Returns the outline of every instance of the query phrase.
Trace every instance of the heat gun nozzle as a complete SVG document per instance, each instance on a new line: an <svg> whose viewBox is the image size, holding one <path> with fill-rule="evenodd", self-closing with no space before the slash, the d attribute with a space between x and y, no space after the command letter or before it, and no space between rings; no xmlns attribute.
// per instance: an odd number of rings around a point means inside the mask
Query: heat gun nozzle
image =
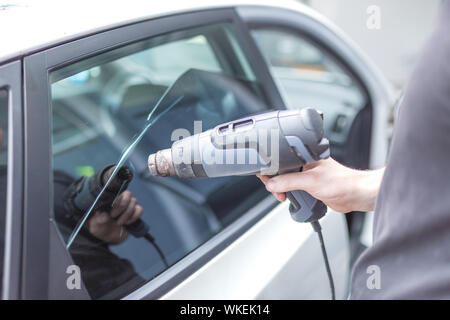
<svg viewBox="0 0 450 320"><path fill-rule="evenodd" d="M169 147L169 149L165 149L149 155L148 162L148 166L150 173L154 176L160 176L164 177L177 175L173 164L171 150Z"/></svg>

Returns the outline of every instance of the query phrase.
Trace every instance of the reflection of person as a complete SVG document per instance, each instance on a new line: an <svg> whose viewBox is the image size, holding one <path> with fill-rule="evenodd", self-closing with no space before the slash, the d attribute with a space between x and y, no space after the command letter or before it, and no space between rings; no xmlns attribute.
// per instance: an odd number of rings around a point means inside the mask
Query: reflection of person
<svg viewBox="0 0 450 320"><path fill-rule="evenodd" d="M126 283L132 286L143 281L136 273L131 263L118 257L109 250L109 245L121 243L127 239L128 233L124 226L133 223L142 216L143 208L137 204L137 199L132 196L131 192L126 190L114 200L111 212L97 211L88 219L87 224L75 241L70 251L75 263L80 267L83 280L92 298L99 298L116 288ZM67 222L72 221L66 218L71 215L64 209L64 197L68 188L74 183L75 179L61 171L54 171L54 207L55 219L58 224L58 229L66 240L74 229L75 225ZM7 181L7 166L2 165L0 169L0 288L2 287L3 271L4 237L5 229ZM0 148L3 142L3 131L0 127Z"/></svg>
<svg viewBox="0 0 450 320"><path fill-rule="evenodd" d="M83 281L92 298L99 298L125 284L131 288L144 281L137 274L132 265L128 260L120 258L109 250L109 245L122 243L127 238L128 234L124 226L133 223L142 216L143 208L137 204L137 199L133 197L130 191L124 191L114 200L111 212L98 211L94 212L73 242L69 250L73 260L80 268ZM66 242L74 229L78 221L72 219L72 212L67 212L67 208L64 204L67 190L76 182L74 178L61 171L54 171L54 215L60 232Z"/></svg>
<svg viewBox="0 0 450 320"><path fill-rule="evenodd" d="M260 176L266 186L280 201L285 199L283 192L300 189L308 192L335 210L342 212L375 210L374 217L373 245L364 252L355 264L352 279L351 298L360 299L450 299L450 288L448 281L450 274L450 206L448 201L450 193L450 137L450 62L450 0L443 4L441 19L410 80L399 112L386 169L363 172L346 168L329 158L305 167L305 172L292 173L272 178Z"/></svg>

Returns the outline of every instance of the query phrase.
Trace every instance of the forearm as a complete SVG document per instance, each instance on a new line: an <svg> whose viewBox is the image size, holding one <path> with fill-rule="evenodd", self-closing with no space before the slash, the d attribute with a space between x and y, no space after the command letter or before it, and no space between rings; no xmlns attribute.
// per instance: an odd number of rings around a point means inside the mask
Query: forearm
<svg viewBox="0 0 450 320"><path fill-rule="evenodd" d="M385 171L385 167L379 169L373 170L360 171L358 170L355 174L356 176L353 184L354 188L353 192L354 198L353 203L354 203L352 211L373 211L375 207L376 200L378 195L382 179Z"/></svg>
<svg viewBox="0 0 450 320"><path fill-rule="evenodd" d="M373 170L357 170L346 167L336 161L330 157L304 166L304 171L279 175L272 178L265 176L258 176L266 185L267 190L271 192L281 201L286 200L285 192L295 190L303 190L307 192L317 199L321 200L328 206L334 210L343 213L355 211L371 211L374 209L376 200L384 172L384 168Z"/></svg>

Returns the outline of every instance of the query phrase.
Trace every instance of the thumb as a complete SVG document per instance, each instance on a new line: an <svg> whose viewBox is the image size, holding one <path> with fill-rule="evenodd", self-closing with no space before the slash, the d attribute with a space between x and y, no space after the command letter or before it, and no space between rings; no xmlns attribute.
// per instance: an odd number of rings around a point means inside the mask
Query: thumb
<svg viewBox="0 0 450 320"><path fill-rule="evenodd" d="M294 190L302 190L307 191L312 188L315 180L312 176L307 170L303 172L297 172L279 175L272 178L268 180L266 184L266 188L271 192L286 192Z"/></svg>
<svg viewBox="0 0 450 320"><path fill-rule="evenodd" d="M108 222L110 218L109 217L108 213L102 211L100 212L96 212L94 216L91 219L91 223L100 224L104 224Z"/></svg>

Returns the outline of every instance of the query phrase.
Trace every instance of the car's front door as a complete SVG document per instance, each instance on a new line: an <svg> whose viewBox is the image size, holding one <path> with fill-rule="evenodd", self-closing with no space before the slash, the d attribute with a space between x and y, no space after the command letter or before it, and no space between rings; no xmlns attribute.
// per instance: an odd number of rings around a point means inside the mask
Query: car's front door
<svg viewBox="0 0 450 320"><path fill-rule="evenodd" d="M276 204L255 177L230 177L218 179L182 180L177 178L155 179L148 174L147 155L170 145L173 130L182 128L193 132L195 120L201 120L203 129L256 112L262 112L282 105L279 94L261 57L254 54L255 48L233 9L225 9L175 15L129 25L56 46L24 58L25 82L25 207L25 244L27 276L22 284L23 298L122 298L128 295L134 298L158 298L182 283L251 227ZM157 251L144 239L128 238L118 244L109 243L92 230L91 219L102 213L96 210L85 220L68 208L71 186L81 177L90 178L99 170L110 164L118 163L124 152L148 124L147 119L160 98L181 74L193 69L216 73L236 80L262 102L257 109L237 104L231 92L220 91L210 96L191 98L191 92L182 95L177 107L159 117L129 156L126 163L135 173L128 189L145 211L143 217L169 265L165 266ZM219 296L221 283L220 277L214 284L202 283L210 292L205 298ZM48 270L46 276L32 278L32 268ZM234 277L231 269L228 277Z"/></svg>

